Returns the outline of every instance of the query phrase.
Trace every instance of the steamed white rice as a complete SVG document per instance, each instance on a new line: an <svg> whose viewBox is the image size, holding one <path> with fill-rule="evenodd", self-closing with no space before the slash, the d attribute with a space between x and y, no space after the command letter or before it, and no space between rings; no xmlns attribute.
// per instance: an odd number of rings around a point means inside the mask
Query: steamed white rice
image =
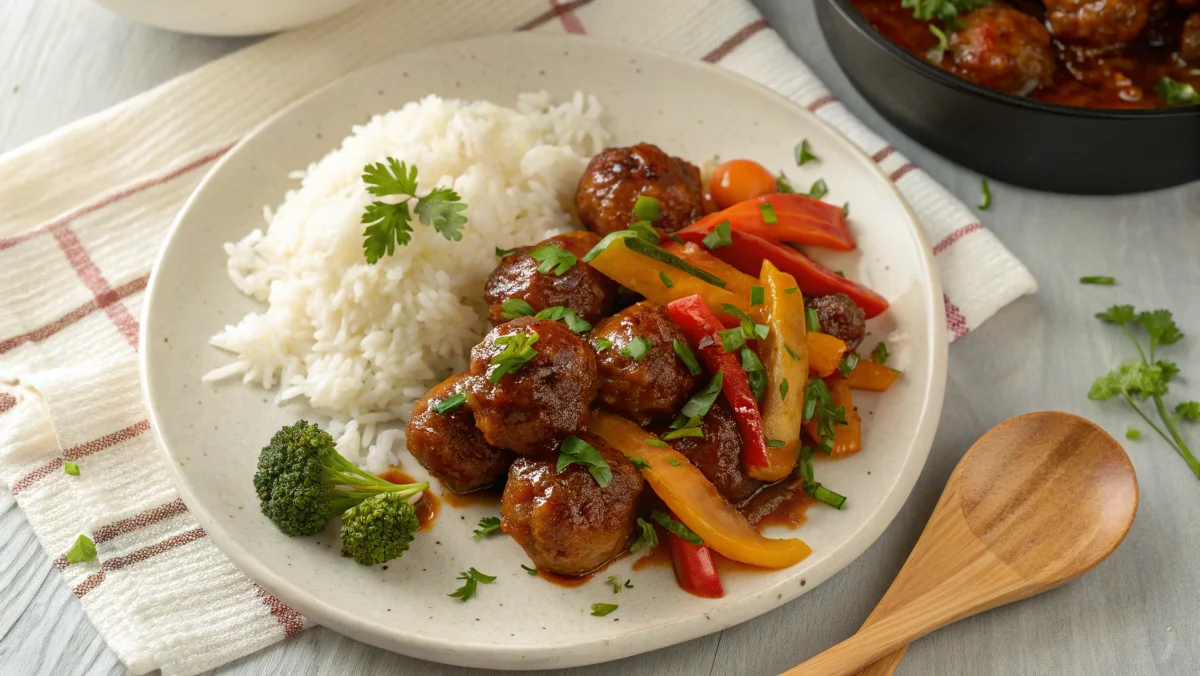
<svg viewBox="0 0 1200 676"><path fill-rule="evenodd" d="M347 458L378 471L391 464L404 445L402 432L386 428L389 422L407 419L414 401L445 376L466 368L470 349L489 328L482 296L484 282L496 263L495 249L529 244L571 228L574 190L588 159L608 142L597 99L577 93L570 102L556 104L546 92L519 95L515 109L478 101L445 100L432 95L355 127L339 148L293 176L301 182L274 211L265 207L267 231L256 229L239 242L226 244L229 276L241 291L267 305L212 337L212 344L235 355L234 361L205 375L206 381L234 377L264 388L279 387L278 401L301 401L328 419L339 449ZM419 167L419 195L435 187L453 187L468 206L462 241L451 242L414 219L411 243L371 266L364 261L361 213L373 199L361 181L363 167L391 156Z"/></svg>

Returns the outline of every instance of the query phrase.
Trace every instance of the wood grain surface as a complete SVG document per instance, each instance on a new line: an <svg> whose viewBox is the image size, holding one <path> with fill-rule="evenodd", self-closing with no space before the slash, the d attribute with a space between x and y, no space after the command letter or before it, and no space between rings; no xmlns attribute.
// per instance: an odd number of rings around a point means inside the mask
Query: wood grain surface
<svg viewBox="0 0 1200 676"><path fill-rule="evenodd" d="M1121 404L1088 402L1085 392L1094 378L1129 355L1130 345L1092 317L1096 311L1117 302L1174 309L1187 339L1163 352L1194 375L1200 364L1200 183L1148 194L1119 197L1072 197L1045 194L992 183L993 207L982 219L1031 269L1041 285L1038 295L1021 299L951 348L945 409L929 462L909 501L879 541L842 572L793 603L731 629L667 649L605 665L559 673L581 676L606 674L771 676L794 666L856 632L907 557L957 460L982 433L1006 417L1034 410L1061 409L1093 419L1119 439L1140 421ZM1140 442L1125 442L1141 484L1141 506L1130 535L1110 559L1081 579L1040 596L970 618L913 643L896 673L902 676L937 674L965 676L1083 676L1174 675L1200 672L1200 568L1194 561L1200 546L1200 484L1167 445L1146 434ZM0 0L0 152L5 152L248 44L251 40L189 37L132 24L84 0ZM0 674L121 674L125 670L83 614L6 490L0 490ZM860 118L971 205L979 201L979 176L926 151L882 121L852 89L834 63L817 28L811 0L755 0L786 41ZM222 674L406 674L436 676L483 674L397 656L318 627L218 670ZM1080 275L1116 276L1116 287L1079 286ZM1182 381L1174 393L1200 399L1200 386ZM1200 427L1185 430L1194 447L1200 446ZM1167 147L1146 152L1198 152L1194 149Z"/></svg>

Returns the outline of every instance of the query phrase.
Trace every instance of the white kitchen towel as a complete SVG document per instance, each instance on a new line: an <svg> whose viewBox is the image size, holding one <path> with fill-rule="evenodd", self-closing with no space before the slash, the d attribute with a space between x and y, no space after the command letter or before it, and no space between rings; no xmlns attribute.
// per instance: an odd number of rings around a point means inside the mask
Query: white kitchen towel
<svg viewBox="0 0 1200 676"><path fill-rule="evenodd" d="M896 183L923 223L941 272L951 340L958 339L1017 297L1035 291L1034 279L965 206L853 118L786 47L746 0L663 2L640 0L512 0L482 3L476 0L370 0L329 21L273 37L0 157L0 475L102 635L134 674L161 668L165 674L191 674L227 662L303 629L304 618L238 573L204 535L164 475L140 400L135 356L143 292L156 253L174 215L208 168L254 127L286 105L349 72L396 53L435 43L512 30L578 33L683 54L720 65L766 85L812 111L863 148ZM67 565L64 555L80 532L88 534L97 544L97 561ZM80 465L79 477L63 473L66 460Z"/></svg>

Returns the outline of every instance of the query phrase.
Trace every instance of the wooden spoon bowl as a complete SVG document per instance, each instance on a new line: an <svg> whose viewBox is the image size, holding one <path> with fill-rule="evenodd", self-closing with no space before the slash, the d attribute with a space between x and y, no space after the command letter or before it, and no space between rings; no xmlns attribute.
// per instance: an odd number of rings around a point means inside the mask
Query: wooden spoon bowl
<svg viewBox="0 0 1200 676"><path fill-rule="evenodd" d="M844 676L870 665L865 674L890 674L908 642L959 619L1051 589L1085 573L1112 553L1130 529L1137 510L1138 488L1133 467L1121 446L1097 425L1077 416L1054 411L1016 416L995 427L976 442L957 465L924 531L895 581L857 634L785 674L789 676Z"/></svg>

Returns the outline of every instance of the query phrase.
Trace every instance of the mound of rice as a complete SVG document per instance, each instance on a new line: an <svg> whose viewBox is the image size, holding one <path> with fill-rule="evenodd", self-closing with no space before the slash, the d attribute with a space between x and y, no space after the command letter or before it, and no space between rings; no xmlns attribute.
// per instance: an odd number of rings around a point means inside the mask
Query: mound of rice
<svg viewBox="0 0 1200 676"><path fill-rule="evenodd" d="M279 402L300 400L328 419L342 454L378 472L396 460L394 451L403 448L403 431L387 430L374 445L377 425L407 418L415 400L447 375L466 368L470 350L489 328L482 296L484 282L496 263L495 249L529 244L571 228L574 191L586 163L607 141L598 101L578 93L569 102L555 104L547 92L520 95L515 110L481 101L445 100L432 95L355 127L339 148L292 177L300 179L300 188L288 192L276 210L264 209L268 227L227 245L229 277L243 293L267 304L211 338L212 345L236 354L235 361L204 376L207 381L240 376L244 382L267 388L279 386ZM361 179L364 166L391 156L419 167L420 195L435 187L453 187L468 206L462 241L452 242L414 219L411 243L371 266L364 261L361 216L372 200Z"/></svg>

